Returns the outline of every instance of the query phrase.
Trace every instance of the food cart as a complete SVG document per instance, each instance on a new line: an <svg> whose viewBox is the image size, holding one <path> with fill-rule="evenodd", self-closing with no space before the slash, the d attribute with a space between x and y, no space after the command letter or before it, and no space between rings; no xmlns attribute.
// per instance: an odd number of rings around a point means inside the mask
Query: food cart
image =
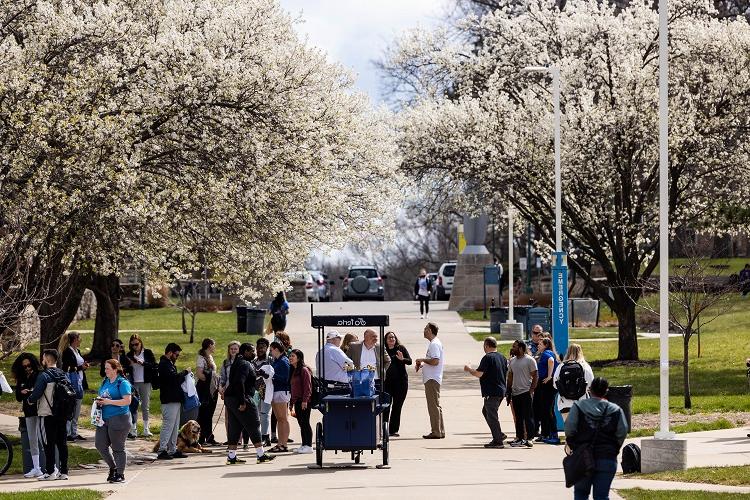
<svg viewBox="0 0 750 500"><path fill-rule="evenodd" d="M382 391L376 391L374 395L354 397L350 389L320 385L320 399L316 407L323 415L322 421L316 425L316 467L323 467L323 451L350 452L354 464L359 464L363 452L369 450L372 454L379 449L382 451L382 464L378 468L388 467L389 458L388 425L382 414L390 407L391 397ZM364 328L379 329L381 360L385 353L385 327L389 325L389 315L371 316L318 316L312 315L312 327L317 329L318 337L318 353L325 343L326 328ZM325 372L325 356L320 356L320 374ZM378 367L380 381L385 380L384 366Z"/></svg>

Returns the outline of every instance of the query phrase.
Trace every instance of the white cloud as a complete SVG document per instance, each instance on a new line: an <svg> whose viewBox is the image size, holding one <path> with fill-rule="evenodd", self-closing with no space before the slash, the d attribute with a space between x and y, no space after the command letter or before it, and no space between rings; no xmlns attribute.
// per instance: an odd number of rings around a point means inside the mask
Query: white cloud
<svg viewBox="0 0 750 500"><path fill-rule="evenodd" d="M432 25L442 18L445 11L444 0L302 0L280 0L281 6L291 13L294 18L299 17L303 21L297 24L297 29L301 34L309 37L309 42L325 51L331 61L339 62L353 71L357 77L357 87L370 95L374 101L379 101L379 75L371 62L380 58L385 47L400 33L409 28Z"/></svg>

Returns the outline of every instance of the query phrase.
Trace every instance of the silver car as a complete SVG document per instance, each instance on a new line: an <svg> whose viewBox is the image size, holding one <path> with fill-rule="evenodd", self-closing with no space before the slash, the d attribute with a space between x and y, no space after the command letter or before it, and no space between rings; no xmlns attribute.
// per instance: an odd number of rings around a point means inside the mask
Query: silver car
<svg viewBox="0 0 750 500"><path fill-rule="evenodd" d="M346 277L342 276L339 278L343 280L342 293L342 297L343 301L356 300L384 300L384 281L387 276L381 276L374 266L351 266Z"/></svg>

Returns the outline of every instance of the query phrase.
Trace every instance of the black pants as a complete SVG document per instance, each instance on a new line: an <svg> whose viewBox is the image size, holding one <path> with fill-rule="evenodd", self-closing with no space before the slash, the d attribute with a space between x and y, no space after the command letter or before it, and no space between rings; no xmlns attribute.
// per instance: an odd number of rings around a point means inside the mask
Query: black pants
<svg viewBox="0 0 750 500"><path fill-rule="evenodd" d="M557 422L554 410L555 396L557 392L551 380L549 383L540 383L534 396L534 399L539 401L535 409L535 415L541 426L541 436L545 437L557 436Z"/></svg>
<svg viewBox="0 0 750 500"><path fill-rule="evenodd" d="M198 422L200 426L200 442L211 441L213 438L213 415L214 415L218 400L218 393L212 397L208 396L206 400L201 402L198 415Z"/></svg>
<svg viewBox="0 0 750 500"><path fill-rule="evenodd" d="M420 306L420 314L428 314L429 312L429 296L426 296L418 295L418 298Z"/></svg>
<svg viewBox="0 0 750 500"><path fill-rule="evenodd" d="M68 456L67 435L66 420L52 416L46 416L43 421L44 425L44 434L45 436L44 443L46 474L53 474L55 466L55 450L59 456L59 472L62 474L68 474Z"/></svg>
<svg viewBox="0 0 750 500"><path fill-rule="evenodd" d="M490 428L491 434L495 443L503 443L503 435L499 418L499 409L503 400L503 396L489 396L483 398L483 404L482 413L489 428Z"/></svg>
<svg viewBox="0 0 750 500"><path fill-rule="evenodd" d="M387 419L389 423L389 434L399 433L401 414L404 402L406 398L408 390L408 379L404 380L396 380L386 379L385 384L385 392L391 395L392 401L389 415Z"/></svg>
<svg viewBox="0 0 750 500"><path fill-rule="evenodd" d="M303 410L301 401L294 402L294 408L297 420L300 427L302 443L303 446L312 446L312 440L313 432L310 424L311 408L308 403L307 408Z"/></svg>
<svg viewBox="0 0 750 500"><path fill-rule="evenodd" d="M535 435L531 393L526 392L524 393L512 396L512 403L515 414L515 419L516 439L533 439Z"/></svg>
<svg viewBox="0 0 750 500"><path fill-rule="evenodd" d="M252 443L256 444L261 442L259 414L256 405L252 402L245 402L246 407L244 411L240 411L239 407L243 403L240 399L233 397L226 397L225 402L227 425L227 439L228 443L238 443L240 439L243 429L248 432Z"/></svg>
<svg viewBox="0 0 750 500"><path fill-rule="evenodd" d="M271 426L270 424L271 430L271 436L276 436L277 421L275 415L272 410L271 415Z"/></svg>

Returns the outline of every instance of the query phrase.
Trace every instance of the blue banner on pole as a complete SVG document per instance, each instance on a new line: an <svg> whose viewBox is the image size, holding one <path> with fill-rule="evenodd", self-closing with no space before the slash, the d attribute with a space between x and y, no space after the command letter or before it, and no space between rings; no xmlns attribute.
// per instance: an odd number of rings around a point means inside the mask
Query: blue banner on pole
<svg viewBox="0 0 750 500"><path fill-rule="evenodd" d="M484 266L484 285L499 285L499 271L498 267L493 265L494 266Z"/></svg>
<svg viewBox="0 0 750 500"><path fill-rule="evenodd" d="M552 274L552 332L554 344L556 349L563 357L567 351L569 339L568 320L568 269L564 258L565 252L554 252L554 262L551 270ZM555 411L557 417L558 429L563 431L564 427L562 418L557 408Z"/></svg>

